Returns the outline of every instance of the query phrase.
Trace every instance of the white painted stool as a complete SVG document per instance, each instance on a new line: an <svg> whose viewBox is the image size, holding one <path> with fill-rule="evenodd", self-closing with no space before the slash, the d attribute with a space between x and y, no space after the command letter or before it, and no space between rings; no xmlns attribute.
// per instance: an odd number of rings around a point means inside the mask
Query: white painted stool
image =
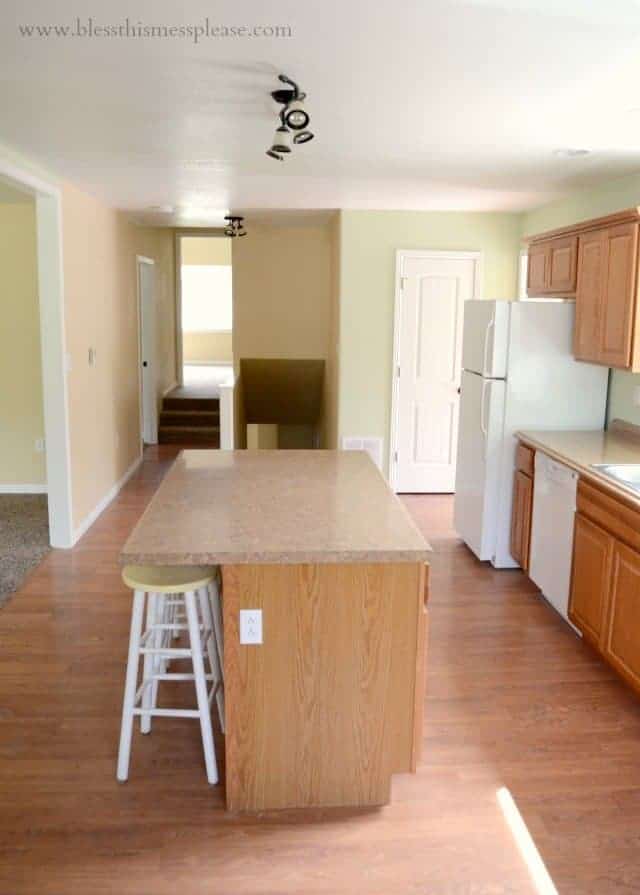
<svg viewBox="0 0 640 895"><path fill-rule="evenodd" d="M128 773L134 717L140 716L142 733L150 733L152 716L199 718L208 783L214 784L219 781L211 726L210 705L215 695L221 726L224 733L224 702L222 660L222 629L218 570L212 567L128 566L123 569L123 581L134 590L134 595L117 771L117 779L122 782L128 780ZM157 708L158 683L163 680L194 681L198 709ZM171 658L191 658L194 673L171 673L168 669ZM172 642L186 631L189 643L188 647L175 647ZM143 655L143 673L141 685L137 687L139 658ZM205 673L204 658L209 664L209 673ZM146 627L142 632L146 603Z"/></svg>

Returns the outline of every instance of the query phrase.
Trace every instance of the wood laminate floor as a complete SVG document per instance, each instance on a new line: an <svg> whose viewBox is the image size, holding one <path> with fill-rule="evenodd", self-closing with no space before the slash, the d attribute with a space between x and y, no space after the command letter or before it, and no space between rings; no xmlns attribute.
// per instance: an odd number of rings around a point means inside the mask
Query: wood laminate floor
<svg viewBox="0 0 640 895"><path fill-rule="evenodd" d="M552 893L537 889L495 795L502 786L509 789L561 895L640 893L640 703L553 613L519 571L499 572L476 561L452 534L450 497L406 497L407 505L433 545L430 650L423 758L418 774L395 777L392 805L369 812L327 811L244 819L224 813L222 788L206 786L197 723L172 719L158 720L150 737L134 736L130 783L117 785L114 774L131 597L121 583L116 555L176 452L170 447L148 450L142 468L74 550L51 552L0 616L0 895L175 895L294 895L352 895L484 895Z"/></svg>

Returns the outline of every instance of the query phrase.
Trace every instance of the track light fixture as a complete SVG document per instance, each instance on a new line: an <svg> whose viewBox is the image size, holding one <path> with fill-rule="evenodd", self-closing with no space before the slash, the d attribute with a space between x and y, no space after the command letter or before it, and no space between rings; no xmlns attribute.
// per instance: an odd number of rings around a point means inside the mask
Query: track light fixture
<svg viewBox="0 0 640 895"><path fill-rule="evenodd" d="M240 216L229 215L224 218L228 223L225 227L224 232L225 236L233 238L240 236L246 236L247 232L244 228L244 218Z"/></svg>
<svg viewBox="0 0 640 895"><path fill-rule="evenodd" d="M299 145L310 141L315 136L308 128L310 117L304 105L306 94L301 91L296 83L285 75L281 74L278 79L289 87L276 90L271 93L272 98L283 107L279 112L280 124L276 131L272 145L266 153L269 157L282 161L284 156L291 152L292 144Z"/></svg>

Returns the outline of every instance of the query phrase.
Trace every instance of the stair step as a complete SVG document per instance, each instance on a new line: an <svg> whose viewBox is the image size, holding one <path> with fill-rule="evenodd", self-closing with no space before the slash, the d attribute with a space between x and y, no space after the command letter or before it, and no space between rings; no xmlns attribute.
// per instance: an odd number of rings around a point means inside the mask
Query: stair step
<svg viewBox="0 0 640 895"><path fill-rule="evenodd" d="M208 427L215 427L219 425L219 411L185 410L162 410L160 416L160 426L166 427L181 426Z"/></svg>
<svg viewBox="0 0 640 895"><path fill-rule="evenodd" d="M159 443L164 444L187 444L191 443L204 444L212 446L219 447L220 439L220 434L219 427L215 426L204 427L194 426L169 426L171 427L160 426L158 434Z"/></svg>
<svg viewBox="0 0 640 895"><path fill-rule="evenodd" d="M206 411L210 412L219 411L219 398L215 397L211 398L185 398L175 397L173 398L168 396L163 399L162 409L169 411Z"/></svg>

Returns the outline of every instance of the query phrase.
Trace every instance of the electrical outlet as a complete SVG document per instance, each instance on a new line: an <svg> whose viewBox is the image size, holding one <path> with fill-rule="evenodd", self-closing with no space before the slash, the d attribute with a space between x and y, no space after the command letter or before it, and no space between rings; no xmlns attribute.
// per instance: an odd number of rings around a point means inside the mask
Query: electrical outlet
<svg viewBox="0 0 640 895"><path fill-rule="evenodd" d="M632 394L632 400L634 405L640 408L640 386L634 386Z"/></svg>
<svg viewBox="0 0 640 895"><path fill-rule="evenodd" d="M262 644L262 609L242 609L240 612L240 644L249 645L254 644Z"/></svg>

